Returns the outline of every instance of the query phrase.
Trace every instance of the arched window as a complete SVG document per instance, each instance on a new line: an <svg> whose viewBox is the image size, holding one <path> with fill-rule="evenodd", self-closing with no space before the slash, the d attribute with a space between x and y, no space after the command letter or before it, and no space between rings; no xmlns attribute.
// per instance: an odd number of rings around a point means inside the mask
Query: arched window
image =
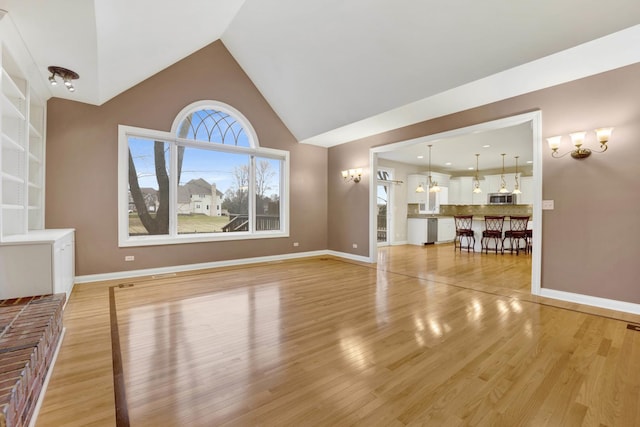
<svg viewBox="0 0 640 427"><path fill-rule="evenodd" d="M215 101L200 101L186 107L176 116L170 133L119 125L119 162L120 196L119 238L120 246L129 246L267 237L280 237L288 235L288 152L260 147L256 133L247 119L231 106Z"/></svg>

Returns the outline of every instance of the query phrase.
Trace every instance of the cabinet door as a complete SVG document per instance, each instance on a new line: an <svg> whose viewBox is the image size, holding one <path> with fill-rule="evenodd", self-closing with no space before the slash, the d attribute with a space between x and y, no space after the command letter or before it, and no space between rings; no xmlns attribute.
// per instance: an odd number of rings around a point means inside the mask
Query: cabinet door
<svg viewBox="0 0 640 427"><path fill-rule="evenodd" d="M453 218L438 218L438 242L452 242L455 238L455 227Z"/></svg>
<svg viewBox="0 0 640 427"><path fill-rule="evenodd" d="M529 176L525 177L520 177L520 189L522 193L518 198L518 204L533 204L533 177Z"/></svg>
<svg viewBox="0 0 640 427"><path fill-rule="evenodd" d="M460 204L468 205L469 204L473 204L473 197L472 199L474 185L473 182L473 177L461 177L460 180L461 185L460 192Z"/></svg>
<svg viewBox="0 0 640 427"><path fill-rule="evenodd" d="M73 233L55 242L53 258L54 269L53 292L56 293L66 293L68 298L73 285L74 275L74 244Z"/></svg>
<svg viewBox="0 0 640 427"><path fill-rule="evenodd" d="M25 244L23 245L8 245L0 247L0 299L16 298L20 297L51 294L52 273L51 268L52 248L50 244Z"/></svg>
<svg viewBox="0 0 640 427"><path fill-rule="evenodd" d="M427 201L428 194L427 177L423 175L417 174L413 174L407 176L407 203L423 203ZM421 184L425 192L421 193L417 193L415 190Z"/></svg>
<svg viewBox="0 0 640 427"><path fill-rule="evenodd" d="M435 203L434 208L431 212L436 214L440 212L440 205L444 205L448 204L449 196L448 198L449 190L448 192L448 187L440 187L440 192L434 193L435 197Z"/></svg>
<svg viewBox="0 0 640 427"><path fill-rule="evenodd" d="M452 178L449 182L449 198L448 203L453 205L462 204L461 200L462 180L459 178Z"/></svg>
<svg viewBox="0 0 640 427"><path fill-rule="evenodd" d="M416 245L423 245L426 240L427 234L427 220L422 218L409 218L407 222L408 223L407 234L407 240L409 244Z"/></svg>

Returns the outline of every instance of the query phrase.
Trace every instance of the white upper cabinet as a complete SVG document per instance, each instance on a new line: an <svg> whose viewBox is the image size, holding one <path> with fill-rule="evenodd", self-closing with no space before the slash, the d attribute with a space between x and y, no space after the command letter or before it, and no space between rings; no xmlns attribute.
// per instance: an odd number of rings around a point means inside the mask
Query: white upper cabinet
<svg viewBox="0 0 640 427"><path fill-rule="evenodd" d="M531 176L520 177L520 189L522 193L518 197L518 204L533 204L533 177Z"/></svg>
<svg viewBox="0 0 640 427"><path fill-rule="evenodd" d="M426 175L418 174L410 174L407 178L407 203L426 203L428 195L428 178ZM416 192L416 190L420 184L425 191L423 192Z"/></svg>

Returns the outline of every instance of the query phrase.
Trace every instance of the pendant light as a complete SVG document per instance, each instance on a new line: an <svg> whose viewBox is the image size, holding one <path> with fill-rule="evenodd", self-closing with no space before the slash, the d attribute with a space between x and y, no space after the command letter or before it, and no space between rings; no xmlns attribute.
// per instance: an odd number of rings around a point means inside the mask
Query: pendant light
<svg viewBox="0 0 640 427"><path fill-rule="evenodd" d="M429 192L440 192L441 190L437 182L432 180L431 171L431 151L432 145L429 145L429 173L428 177L429 185Z"/></svg>
<svg viewBox="0 0 640 427"><path fill-rule="evenodd" d="M501 185L499 191L499 193L508 193L509 191L506 187L506 183L504 173L504 158L506 154L504 153L501 154L502 158L502 166L501 181Z"/></svg>
<svg viewBox="0 0 640 427"><path fill-rule="evenodd" d="M477 153L476 155L475 153L476 159L476 171L474 179L474 186L473 193L477 194L482 193L482 189L480 188L479 175L478 165L479 155L481 155Z"/></svg>
<svg viewBox="0 0 640 427"><path fill-rule="evenodd" d="M515 182L514 189L512 193L513 194L521 194L521 191L519 187L518 172L518 160L519 156L515 156L516 163L515 172Z"/></svg>

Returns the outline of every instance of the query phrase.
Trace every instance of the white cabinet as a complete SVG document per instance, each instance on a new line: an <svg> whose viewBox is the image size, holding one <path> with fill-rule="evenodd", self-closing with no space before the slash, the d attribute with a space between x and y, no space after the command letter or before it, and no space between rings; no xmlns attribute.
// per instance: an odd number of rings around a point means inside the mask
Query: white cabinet
<svg viewBox="0 0 640 427"><path fill-rule="evenodd" d="M461 177L455 177L450 179L449 184L449 198L448 203L453 205L460 204L462 187Z"/></svg>
<svg viewBox="0 0 640 427"><path fill-rule="evenodd" d="M533 204L533 178L532 176L520 177L520 189L522 193L518 197L517 204Z"/></svg>
<svg viewBox="0 0 640 427"><path fill-rule="evenodd" d="M440 187L440 191L436 193L431 194L435 194L435 199L433 205L430 204L430 212L436 214L440 212L440 205L445 205L449 203L449 196L448 198L449 191L448 187Z"/></svg>
<svg viewBox="0 0 640 427"><path fill-rule="evenodd" d="M418 245L423 245L429 243L435 243L437 239L437 218L409 218L407 222L408 223L407 236L407 240L409 244Z"/></svg>
<svg viewBox="0 0 640 427"><path fill-rule="evenodd" d="M473 204L473 177L463 176L465 177L455 177L450 179L449 184L449 197L448 204L457 205L464 205Z"/></svg>
<svg viewBox="0 0 640 427"><path fill-rule="evenodd" d="M438 226L437 242L442 243L448 242L452 242L455 238L455 229L454 218L450 217L439 217L437 222Z"/></svg>
<svg viewBox="0 0 640 427"><path fill-rule="evenodd" d="M496 193L500 190L502 182L502 176L499 174L495 175L485 175L485 185L481 187L485 193ZM504 179L506 187L509 192L513 191L515 184L515 173L504 173Z"/></svg>
<svg viewBox="0 0 640 427"><path fill-rule="evenodd" d="M68 298L72 289L74 277L74 229L60 229L58 230L42 230L9 238L0 247L0 299L4 299L55 293L66 293Z"/></svg>
<svg viewBox="0 0 640 427"><path fill-rule="evenodd" d="M418 174L411 174L407 176L407 203L426 203L428 195L428 177L424 175ZM426 191L419 193L415 191L420 184Z"/></svg>

